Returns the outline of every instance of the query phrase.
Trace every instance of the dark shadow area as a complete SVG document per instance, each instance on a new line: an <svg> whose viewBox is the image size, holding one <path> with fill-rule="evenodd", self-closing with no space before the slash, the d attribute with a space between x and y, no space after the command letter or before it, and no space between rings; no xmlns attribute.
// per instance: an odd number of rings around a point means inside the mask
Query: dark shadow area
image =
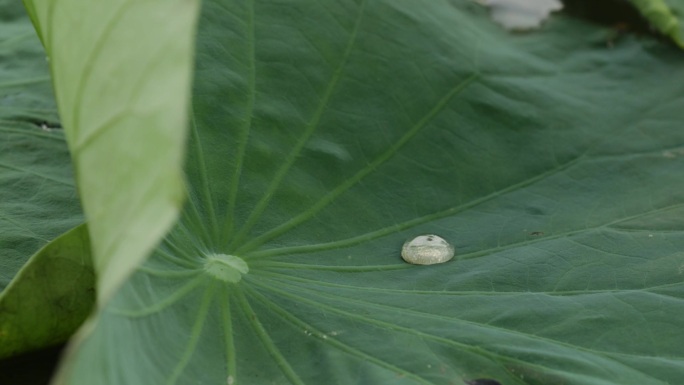
<svg viewBox="0 0 684 385"><path fill-rule="evenodd" d="M491 379L474 379L476 380L464 381L469 385L502 385L501 383L495 380Z"/></svg>
<svg viewBox="0 0 684 385"><path fill-rule="evenodd" d="M652 28L650 24L639 12L633 5L626 0L563 0L564 9L561 11L568 15L594 23L604 25L615 29L616 33L632 33L640 35L650 35L665 39L662 35Z"/></svg>
<svg viewBox="0 0 684 385"><path fill-rule="evenodd" d="M640 31L644 33L650 33L650 28L649 24L631 4L625 0L563 0L564 8L562 11L573 16L585 19L596 23L610 26L618 24L626 24L632 26L636 31Z"/></svg>
<svg viewBox="0 0 684 385"><path fill-rule="evenodd" d="M64 347L63 345L53 347L2 360L0 360L0 384L5 385L47 385L50 381Z"/></svg>

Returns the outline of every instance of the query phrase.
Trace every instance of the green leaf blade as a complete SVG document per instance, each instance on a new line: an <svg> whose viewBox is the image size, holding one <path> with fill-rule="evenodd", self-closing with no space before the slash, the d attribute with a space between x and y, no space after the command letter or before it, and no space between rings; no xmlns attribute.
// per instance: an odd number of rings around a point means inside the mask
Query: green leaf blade
<svg viewBox="0 0 684 385"><path fill-rule="evenodd" d="M50 59L58 104L72 154L78 183L95 253L95 268L99 275L98 294L101 302L110 297L125 278L149 253L176 219L184 191L181 173L192 63L193 33L198 1L150 2L66 2L26 1ZM76 15L90 15L82 20ZM156 25L154 29L145 28L149 24Z"/></svg>
<svg viewBox="0 0 684 385"><path fill-rule="evenodd" d="M53 241L36 253L20 271L12 282L0 295L0 358L4 358L64 342L74 333L90 313L95 301L95 281L90 253L90 245L86 226L82 224Z"/></svg>

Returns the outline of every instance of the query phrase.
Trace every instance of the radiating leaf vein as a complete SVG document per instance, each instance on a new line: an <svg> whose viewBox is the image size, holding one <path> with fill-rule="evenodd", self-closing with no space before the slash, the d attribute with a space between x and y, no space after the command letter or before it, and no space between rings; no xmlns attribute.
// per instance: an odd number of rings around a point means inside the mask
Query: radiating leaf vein
<svg viewBox="0 0 684 385"><path fill-rule="evenodd" d="M228 193L228 200L227 211L224 222L224 237L227 242L234 230L235 222L235 211L237 195L239 187L241 175L252 125L256 95L256 69L254 7L254 0L250 0L247 4L248 8L247 23L247 39L248 49L247 56L249 65L248 82L248 97L245 120L243 125L240 129L240 135L238 141L237 162L233 167L234 171Z"/></svg>
<svg viewBox="0 0 684 385"><path fill-rule="evenodd" d="M250 287L245 287L252 297L261 302L268 308L276 312L288 323L296 329L301 329L310 331L312 335L317 337L321 343L330 345L351 356L363 361L371 362L380 367L387 370L393 371L399 374L415 380L424 385L433 385L435 384L409 371L403 369L348 345L332 337L323 338L322 336L328 336L324 332L303 321L290 312L265 297Z"/></svg>
<svg viewBox="0 0 684 385"><path fill-rule="evenodd" d="M253 310L242 292L238 290L236 291L238 301L251 326L271 356L275 361L287 379L294 385L306 385L290 365L287 360L282 354L260 322L256 314Z"/></svg>
<svg viewBox="0 0 684 385"><path fill-rule="evenodd" d="M264 243L290 230L307 221L313 217L320 211L349 189L367 176L372 173L381 165L391 158L435 117L444 109L453 98L462 91L479 76L475 73L453 88L422 118L396 142L365 167L326 195L303 212L288 221L257 237L248 242L238 249L237 253L244 253L250 251Z"/></svg>
<svg viewBox="0 0 684 385"><path fill-rule="evenodd" d="M190 361L196 349L205 322L208 314L215 290L215 284L212 282L205 290L195 321L192 327L190 336L185 350L180 360L175 367L171 375L167 381L167 385L175 385L177 382L183 371Z"/></svg>
<svg viewBox="0 0 684 385"><path fill-rule="evenodd" d="M343 55L329 82L317 108L305 129L303 134L274 176L272 181L268 188L251 213L231 244L234 246L240 243L248 233L267 207L273 195L279 187L283 179L299 156L302 150L313 134L319 126L320 121L336 88L341 78L356 40L365 9L366 0L362 0L358 13L354 28L350 35Z"/></svg>

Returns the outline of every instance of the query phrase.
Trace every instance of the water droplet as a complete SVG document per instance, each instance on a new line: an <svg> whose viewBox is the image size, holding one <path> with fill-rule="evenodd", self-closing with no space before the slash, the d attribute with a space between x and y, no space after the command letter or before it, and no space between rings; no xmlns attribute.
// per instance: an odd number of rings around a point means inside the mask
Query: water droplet
<svg viewBox="0 0 684 385"><path fill-rule="evenodd" d="M455 252L454 247L445 240L437 235L430 234L418 236L411 240L403 244L401 255L406 262L413 264L428 265L447 262L453 258Z"/></svg>
<svg viewBox="0 0 684 385"><path fill-rule="evenodd" d="M233 385L235 382L234 377L232 376L228 376L227 379L227 385Z"/></svg>
<svg viewBox="0 0 684 385"><path fill-rule="evenodd" d="M217 279L227 282L236 283L240 281L243 274L247 274L249 270L247 263L242 259L236 256L223 254L210 254L206 256L206 260L204 268L207 273Z"/></svg>

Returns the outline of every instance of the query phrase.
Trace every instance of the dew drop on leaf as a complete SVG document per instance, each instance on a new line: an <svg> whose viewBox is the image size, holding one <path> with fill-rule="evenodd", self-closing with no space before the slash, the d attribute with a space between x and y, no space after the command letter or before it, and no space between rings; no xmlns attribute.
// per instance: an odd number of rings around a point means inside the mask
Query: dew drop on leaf
<svg viewBox="0 0 684 385"><path fill-rule="evenodd" d="M404 243L401 254L402 258L407 262L412 264L429 265L447 262L453 258L455 251L454 247L442 238L436 235L428 234L430 235L420 235Z"/></svg>

